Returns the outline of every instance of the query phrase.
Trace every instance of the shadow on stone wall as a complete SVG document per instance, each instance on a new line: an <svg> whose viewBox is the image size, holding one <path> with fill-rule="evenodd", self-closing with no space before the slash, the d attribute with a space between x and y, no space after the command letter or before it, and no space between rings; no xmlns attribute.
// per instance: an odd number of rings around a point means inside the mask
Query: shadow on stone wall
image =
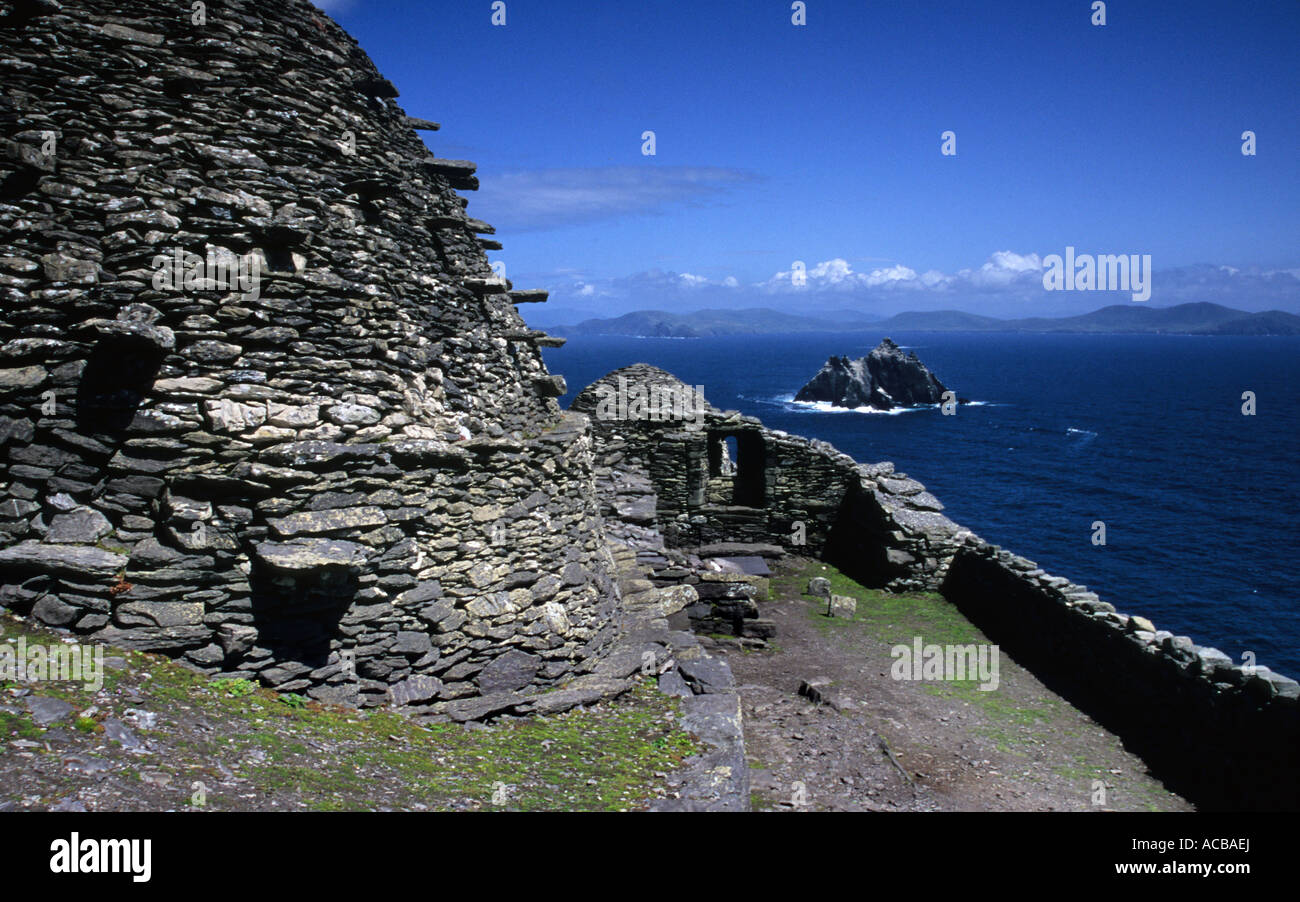
<svg viewBox="0 0 1300 902"><path fill-rule="evenodd" d="M330 567L298 573L279 572L262 564L256 564L250 576L252 616L257 633L257 648L268 651L273 662L272 672L262 671L259 675L274 685L278 691L299 692L315 684L320 679L307 679L306 675L330 664L331 644L341 637L340 622L355 600L359 588L358 573L341 567Z"/></svg>
<svg viewBox="0 0 1300 902"><path fill-rule="evenodd" d="M106 339L97 343L90 355L78 387L76 398L76 422L79 433L121 438L125 436L145 398L150 394L166 352L133 341Z"/></svg>
<svg viewBox="0 0 1300 902"><path fill-rule="evenodd" d="M1102 611L1094 614L1052 599L1036 585L991 559L961 552L953 561L941 591L972 623L1053 691L1121 737L1126 747L1143 760L1157 778L1204 810L1300 810L1300 771L1296 766L1300 737L1293 699L1280 699L1264 676L1243 679L1241 670L1227 663L1207 673L1209 655L1179 654L1177 643L1162 646L1119 626Z"/></svg>

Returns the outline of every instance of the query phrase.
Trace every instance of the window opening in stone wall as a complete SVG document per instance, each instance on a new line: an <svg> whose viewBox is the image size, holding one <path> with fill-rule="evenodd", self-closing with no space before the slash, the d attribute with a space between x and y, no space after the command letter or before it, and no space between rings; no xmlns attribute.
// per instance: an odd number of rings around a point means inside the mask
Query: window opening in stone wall
<svg viewBox="0 0 1300 902"><path fill-rule="evenodd" d="M730 479L732 484L730 504L752 507L763 507L765 503L765 471L763 439L756 433L712 433L709 438L708 453L709 479Z"/></svg>

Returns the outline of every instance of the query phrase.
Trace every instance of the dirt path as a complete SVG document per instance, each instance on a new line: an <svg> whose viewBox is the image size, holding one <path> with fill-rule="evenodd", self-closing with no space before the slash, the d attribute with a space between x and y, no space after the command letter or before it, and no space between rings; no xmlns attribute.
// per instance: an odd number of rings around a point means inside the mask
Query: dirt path
<svg viewBox="0 0 1300 902"><path fill-rule="evenodd" d="M1191 810L1191 805L1148 775L1141 760L1125 751L1117 737L1065 702L1003 653L999 657L998 688L983 692L973 679L962 682L898 680L891 677L893 645L911 645L917 635L927 644L987 644L987 639L939 595L893 596L862 588L821 563L791 558L772 576L772 600L759 606L778 626L776 644L770 652L725 648L742 695L754 809L865 810ZM834 592L858 598L858 613L852 621L825 617L825 603L803 594L810 576L830 577ZM821 705L798 694L802 681L823 681ZM1104 798L1095 782L1104 782Z"/></svg>

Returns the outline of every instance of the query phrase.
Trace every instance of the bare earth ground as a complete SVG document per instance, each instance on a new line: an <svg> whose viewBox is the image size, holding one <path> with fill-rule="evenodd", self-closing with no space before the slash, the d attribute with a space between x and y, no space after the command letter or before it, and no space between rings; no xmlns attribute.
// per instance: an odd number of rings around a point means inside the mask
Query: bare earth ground
<svg viewBox="0 0 1300 902"><path fill-rule="evenodd" d="M551 717L504 719L489 726L423 725L392 711L357 711L277 696L243 681L214 683L159 656L110 650L104 686L95 692L74 683L0 683L0 810L637 810L672 794L670 777L697 748L676 725L677 704L648 681L618 700ZM1189 803L1163 789L1115 737L1056 696L1003 654L997 691L983 693L972 683L894 681L889 648L921 635L926 643L982 643L985 638L939 596L892 596L864 589L820 563L791 559L775 575L763 615L775 619L779 631L772 651L743 651L727 640L717 642L733 669L743 702L753 805L759 810L1191 810ZM802 594L810 575L828 575L836 593L858 597L858 614L852 621L825 617L824 603ZM0 614L0 644L59 642L58 636ZM801 680L829 680L820 705L798 695ZM1094 806L1094 780L1105 781L1105 803Z"/></svg>
<svg viewBox="0 0 1300 902"><path fill-rule="evenodd" d="M773 573L771 601L760 605L763 615L777 622L774 650L756 651L724 648L742 697L754 809L790 810L1192 810L1192 806L1149 775L1142 761L1124 750L1118 738L1061 699L1003 653L1000 657L999 688L982 692L975 684L894 680L890 648L921 636L926 644L988 643L986 638L938 595L894 596L862 588L822 563L789 558ZM858 598L858 613L853 621L827 618L825 602L804 594L810 576L829 576L834 592ZM830 679L821 705L798 694L802 680ZM1094 804L1095 780L1105 783L1104 804Z"/></svg>

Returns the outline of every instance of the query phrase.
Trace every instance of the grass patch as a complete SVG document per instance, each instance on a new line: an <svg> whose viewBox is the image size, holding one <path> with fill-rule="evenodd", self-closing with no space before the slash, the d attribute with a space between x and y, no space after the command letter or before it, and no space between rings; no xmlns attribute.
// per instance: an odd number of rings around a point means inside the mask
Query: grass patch
<svg viewBox="0 0 1300 902"><path fill-rule="evenodd" d="M925 645L991 645L987 637L939 593L893 593L864 587L828 563L805 559L773 576L770 590L776 598L801 599L807 604L809 619L823 632L842 637L843 641L888 657L890 649L897 645L911 646L918 635ZM961 680L927 681L920 686L927 693L978 707L993 725L984 730L1003 752L1023 744L1026 738L1042 738L1056 714L1060 713L1060 704L1052 698L1023 703L1013 700L1005 692L981 690L979 678ZM825 600L805 594L809 580L816 576L829 579L832 593L857 599L857 611L852 619L827 617Z"/></svg>
<svg viewBox="0 0 1300 902"><path fill-rule="evenodd" d="M613 810L645 808L658 795L666 775L699 751L694 739L677 726L678 701L657 690L654 680L645 680L618 699L548 717L503 720L475 730L456 724L424 725L386 708L362 710L322 704L299 695L280 696L246 679L211 680L160 655L106 649L106 656L121 656L126 664L98 694L72 682L25 685L36 694L64 699L80 710L98 706L97 718L122 717L128 706L157 714L155 729L132 728L159 750L152 768L173 776L172 786L188 786L195 773L231 772L248 781L239 785L240 799L224 799L220 790L209 787L206 808L259 807L273 799L281 809L347 810L400 809ZM0 712L0 745L14 739L41 739L45 733L26 713ZM29 643L60 641L25 621L2 615L4 643L26 634ZM102 729L96 719L75 717L67 723L80 733ZM22 700L0 697L18 709ZM23 685L0 682L0 690Z"/></svg>
<svg viewBox="0 0 1300 902"><path fill-rule="evenodd" d="M926 644L969 644L985 641L982 635L955 607L937 593L914 593L898 594L864 587L828 563L806 559L797 565L774 574L769 585L769 598L802 599L808 604L810 619L823 630L890 646L911 643L914 636L921 635ZM852 619L827 617L825 613L825 600L805 594L808 583L814 576L829 579L832 593L857 599L857 611Z"/></svg>

